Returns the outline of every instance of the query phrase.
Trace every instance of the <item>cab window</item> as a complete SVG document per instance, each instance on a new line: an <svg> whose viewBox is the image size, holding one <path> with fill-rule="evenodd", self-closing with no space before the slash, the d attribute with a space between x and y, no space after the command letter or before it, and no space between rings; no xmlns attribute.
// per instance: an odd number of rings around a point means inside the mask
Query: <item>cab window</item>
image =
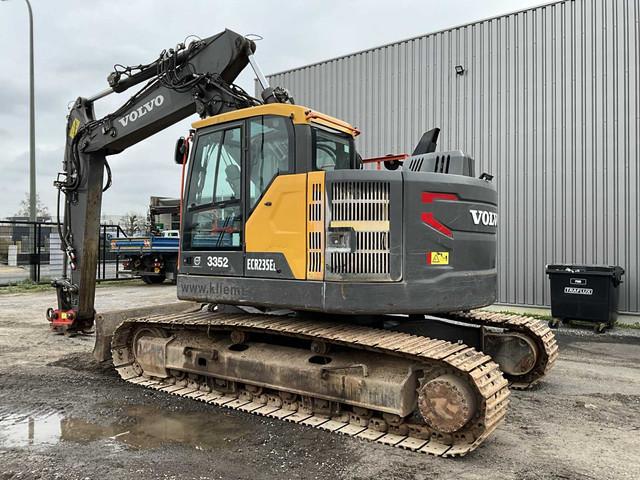
<svg viewBox="0 0 640 480"><path fill-rule="evenodd" d="M184 237L185 247L194 250L221 249L241 249L242 217L241 192L241 128L240 126L203 135L199 138L193 162L186 206Z"/></svg>
<svg viewBox="0 0 640 480"><path fill-rule="evenodd" d="M354 168L354 156L353 139L349 136L345 134L340 134L317 128L313 128L314 150L314 167L316 170L329 171L343 169L350 169Z"/></svg>
<svg viewBox="0 0 640 480"><path fill-rule="evenodd" d="M249 208L252 208L274 178L281 173L288 172L291 147L289 130L291 123L289 118L276 116L264 116L251 119L249 125Z"/></svg>

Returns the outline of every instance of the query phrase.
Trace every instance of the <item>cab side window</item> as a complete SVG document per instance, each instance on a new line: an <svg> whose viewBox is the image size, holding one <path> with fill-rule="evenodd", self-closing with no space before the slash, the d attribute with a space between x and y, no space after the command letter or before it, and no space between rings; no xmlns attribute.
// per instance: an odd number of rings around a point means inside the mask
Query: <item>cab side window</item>
<svg viewBox="0 0 640 480"><path fill-rule="evenodd" d="M289 164L290 152L293 147L290 143L290 134L289 130L291 122L287 117L271 116L264 116L251 119L249 123L249 208L253 207L275 177L279 174L289 171Z"/></svg>
<svg viewBox="0 0 640 480"><path fill-rule="evenodd" d="M354 155L353 156L354 149L352 148L353 140L346 135L331 132L318 128L313 128L314 144L314 166L315 170L326 171L355 168Z"/></svg>

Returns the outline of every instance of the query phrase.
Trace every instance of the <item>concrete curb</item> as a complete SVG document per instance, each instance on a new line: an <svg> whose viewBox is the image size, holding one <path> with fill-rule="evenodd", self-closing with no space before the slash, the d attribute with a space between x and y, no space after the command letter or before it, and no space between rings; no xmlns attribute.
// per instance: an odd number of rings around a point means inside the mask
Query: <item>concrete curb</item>
<svg viewBox="0 0 640 480"><path fill-rule="evenodd" d="M582 339L586 341L619 343L640 344L640 330L636 329L615 328L601 333L596 333L592 330L588 328L573 328L562 327L553 330L559 341L564 337L568 339Z"/></svg>
<svg viewBox="0 0 640 480"><path fill-rule="evenodd" d="M496 311L509 311L515 313L521 313L551 317L551 312L549 308L543 307L528 307L505 304L495 304L483 308L483 310ZM618 313L617 323L620 325L636 325L640 326L640 315L626 314Z"/></svg>

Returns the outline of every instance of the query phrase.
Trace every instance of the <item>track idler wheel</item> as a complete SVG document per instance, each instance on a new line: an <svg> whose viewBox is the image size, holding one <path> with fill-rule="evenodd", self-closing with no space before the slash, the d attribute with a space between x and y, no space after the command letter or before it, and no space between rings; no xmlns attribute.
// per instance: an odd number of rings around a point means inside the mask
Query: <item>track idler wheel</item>
<svg viewBox="0 0 640 480"><path fill-rule="evenodd" d="M475 396L473 392L463 379L452 374L444 374L424 383L419 389L418 404L419 410L427 424L435 430L445 433L454 433L466 425L476 412L476 405Z"/></svg>
<svg viewBox="0 0 640 480"><path fill-rule="evenodd" d="M533 341L525 335L518 333L506 332L508 333L488 334L485 337L485 343L484 352L491 356L500 366L500 369L506 374L516 378L527 374L532 371L537 362L538 356L538 349Z"/></svg>

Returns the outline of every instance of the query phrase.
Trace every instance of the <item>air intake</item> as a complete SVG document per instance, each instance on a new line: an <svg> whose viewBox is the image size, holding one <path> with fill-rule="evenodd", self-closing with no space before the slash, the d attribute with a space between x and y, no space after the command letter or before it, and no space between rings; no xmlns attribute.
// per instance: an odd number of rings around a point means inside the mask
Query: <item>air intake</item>
<svg viewBox="0 0 640 480"><path fill-rule="evenodd" d="M458 151L438 152L428 153L420 155L414 155L405 161L405 169L411 171L460 175L472 177L475 175L474 170L474 160L459 150Z"/></svg>

